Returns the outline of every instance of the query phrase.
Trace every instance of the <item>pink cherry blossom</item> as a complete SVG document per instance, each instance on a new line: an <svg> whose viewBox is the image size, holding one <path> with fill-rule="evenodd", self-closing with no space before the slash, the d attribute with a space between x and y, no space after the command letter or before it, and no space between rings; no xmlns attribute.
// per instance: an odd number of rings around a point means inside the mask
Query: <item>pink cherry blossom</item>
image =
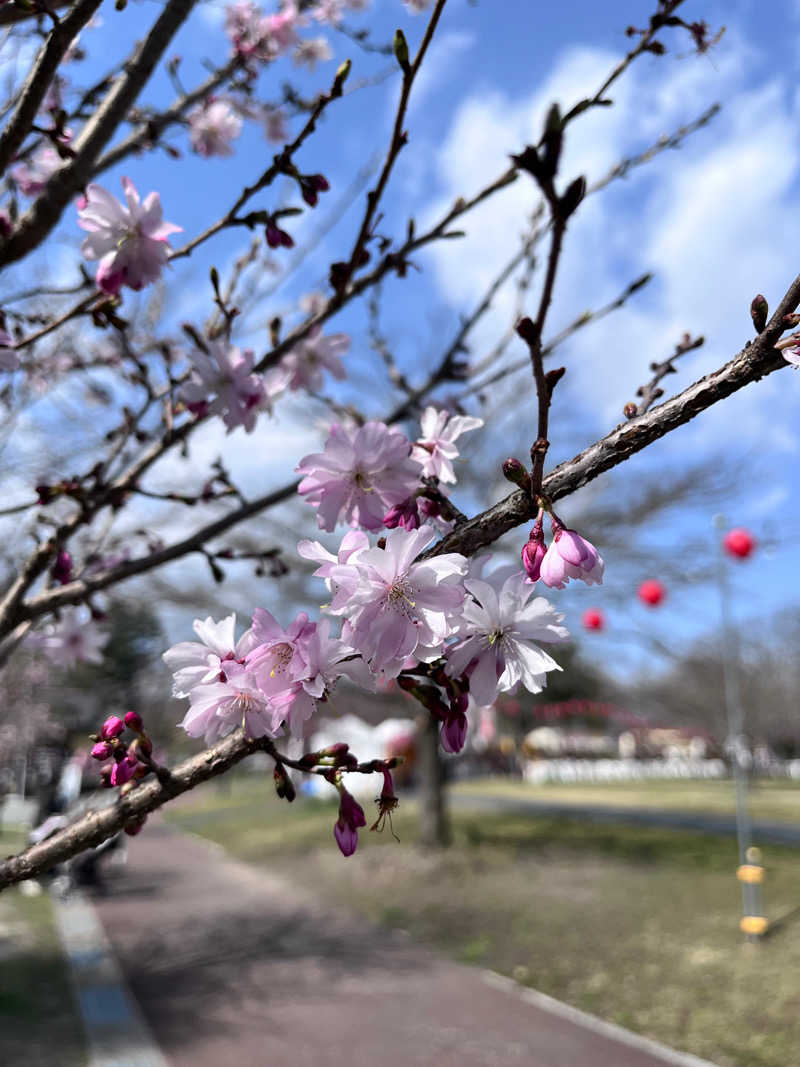
<svg viewBox="0 0 800 1067"><path fill-rule="evenodd" d="M422 434L413 447L411 457L422 466L422 474L427 477L435 477L445 483L455 483L456 479L452 462L459 454L454 442L463 433L480 427L484 424L482 419L466 416L451 416L446 410L438 411L429 405L424 411L420 421Z"/></svg>
<svg viewBox="0 0 800 1067"><path fill-rule="evenodd" d="M219 680L220 671L224 671L223 664L229 661L243 663L246 655L254 647L255 641L252 630L248 630L239 640L235 640L236 614L231 614L217 623L209 616L204 620L196 619L192 626L200 641L178 643L163 653L162 658L173 673L173 697L187 697L195 686Z"/></svg>
<svg viewBox="0 0 800 1067"><path fill-rule="evenodd" d="M115 296L123 285L139 290L157 280L168 261L170 249L167 238L182 229L172 223L164 222L159 194L153 191L141 202L136 188L128 178L121 178L126 200L126 207L100 185L91 184L87 187L85 200L79 211L79 226L88 232L81 249L84 257L90 260L99 260L96 279L99 289Z"/></svg>
<svg viewBox="0 0 800 1067"><path fill-rule="evenodd" d="M360 652L373 671L383 671L387 677L397 676L408 656L415 655L418 659L433 658L440 654L444 642L452 632L464 598L462 579L467 567L467 560L458 553L443 554L418 563L413 561L436 536L432 527L425 526L416 531L392 530L387 534L385 548L363 549L352 554L347 564L332 568L331 578L337 585L336 594L328 610L348 620L347 640Z"/></svg>
<svg viewBox="0 0 800 1067"><path fill-rule="evenodd" d="M240 135L243 121L230 104L224 100L214 99L197 106L188 113L187 118L189 123L191 147L194 151L203 157L218 156L229 156L233 154L232 142Z"/></svg>
<svg viewBox="0 0 800 1067"><path fill-rule="evenodd" d="M333 52L326 38L321 37L299 40L295 47L292 58L295 65L300 66L306 66L311 72L315 69L318 62L325 62L332 58Z"/></svg>
<svg viewBox="0 0 800 1067"><path fill-rule="evenodd" d="M279 143L285 143L288 139L288 124L285 112L281 108L265 107L263 112L264 128L265 135L268 141Z"/></svg>
<svg viewBox="0 0 800 1067"><path fill-rule="evenodd" d="M64 163L55 148L50 144L42 144L39 148L35 149L27 159L21 161L11 168L9 174L23 195L29 197L36 196L44 190L52 176Z"/></svg>
<svg viewBox="0 0 800 1067"><path fill-rule="evenodd" d="M595 547L573 530L564 527L557 519L552 518L553 540L542 560L540 570L540 577L543 583L551 588L563 589L570 579L583 580L587 585L602 584L604 564Z"/></svg>
<svg viewBox="0 0 800 1067"><path fill-rule="evenodd" d="M190 737L204 737L206 743L211 744L241 725L248 737L277 736L281 729L281 717L265 694L261 691L255 673L244 666L232 660L225 664L224 680L195 686L189 693L190 706L180 725Z"/></svg>
<svg viewBox="0 0 800 1067"><path fill-rule="evenodd" d="M0 370L11 372L17 369L20 365L19 358L15 350L13 340L10 334L4 329L0 328Z"/></svg>
<svg viewBox="0 0 800 1067"><path fill-rule="evenodd" d="M92 620L83 618L79 611L64 611L59 621L47 626L42 633L31 634L29 638L30 643L41 650L50 661L60 667L70 668L80 662L86 662L98 664L103 661L102 649L107 642L107 638Z"/></svg>
<svg viewBox="0 0 800 1067"><path fill-rule="evenodd" d="M351 525L374 531L381 529L386 510L408 498L419 483L419 466L409 459L410 444L402 433L378 422L368 422L362 426L349 429L338 424L333 425L323 453L311 454L302 459L297 471L305 476L297 489L318 511L318 525L331 532L340 518Z"/></svg>
<svg viewBox="0 0 800 1067"><path fill-rule="evenodd" d="M546 684L546 672L562 668L534 642L552 643L566 640L570 634L560 623L563 618L542 596L532 599L533 589L522 570L508 575L508 568L501 568L485 580L468 577L464 584L471 596L464 604L457 632L458 641L447 649L446 673L455 678L465 674L469 677L470 693L479 706L491 705L499 692L512 691L520 682L532 693L539 693Z"/></svg>
<svg viewBox="0 0 800 1067"><path fill-rule="evenodd" d="M292 390L305 389L312 392L318 392L324 386L323 370L327 370L336 380L342 380L347 376L340 357L348 352L350 344L350 338L344 334L333 334L326 337L322 336L322 325L313 328L306 337L295 345L281 361L281 365L289 375L288 388Z"/></svg>
<svg viewBox="0 0 800 1067"><path fill-rule="evenodd" d="M311 560L319 564L318 569L313 572L313 576L329 579L333 568L339 564L345 564L354 552L369 547L369 541L367 536L363 531L355 530L350 530L342 539L337 555L333 555L319 542L307 540L300 541L297 546L298 554L303 558Z"/></svg>
<svg viewBox="0 0 800 1067"><path fill-rule="evenodd" d="M243 351L222 341L207 341L207 351L193 350L190 354L192 365L192 378L182 387L180 395L191 411L197 414L211 413L221 416L229 432L242 425L247 433L253 432L260 410L270 409L270 400L285 387L286 375L281 373L261 377L252 373L255 360L253 350Z"/></svg>
<svg viewBox="0 0 800 1067"><path fill-rule="evenodd" d="M779 350L783 358L796 369L800 369L800 336L793 335L777 342L775 348Z"/></svg>

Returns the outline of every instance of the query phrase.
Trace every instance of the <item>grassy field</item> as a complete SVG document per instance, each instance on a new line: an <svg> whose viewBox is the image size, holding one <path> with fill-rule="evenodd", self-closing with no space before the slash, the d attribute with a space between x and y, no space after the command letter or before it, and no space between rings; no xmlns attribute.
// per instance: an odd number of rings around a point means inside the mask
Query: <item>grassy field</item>
<svg viewBox="0 0 800 1067"><path fill-rule="evenodd" d="M67 969L53 920L50 898L45 892L36 897L26 897L15 887L0 894L0 1062L4 1065L23 1064L27 1067L83 1067L88 1062L83 1033L76 1012ZM4 856L18 849L23 844L21 836L0 833L0 855Z"/></svg>
<svg viewBox="0 0 800 1067"><path fill-rule="evenodd" d="M317 885L328 898L388 927L399 928L460 960L493 969L600 1016L728 1067L784 1067L797 1062L800 1037L800 921L791 914L800 904L800 850L771 848L765 852L767 915L783 919L761 945L745 944L739 932L740 901L734 840L679 831L590 825L567 819L457 814L454 846L440 855L416 849L414 804L402 801L394 825L402 841L362 831L359 852L345 861L331 839L336 805L302 800L289 807L276 800L267 781L242 776L225 795L208 789L169 807L174 823L220 842L236 856Z"/></svg>
<svg viewBox="0 0 800 1067"><path fill-rule="evenodd" d="M515 800L529 799L548 803L635 808L653 810L671 810L733 815L735 808L733 785L731 781L661 781L602 784L560 784L533 785L507 778L484 778L456 784L453 791L464 796L500 796ZM789 822L800 822L800 782L764 780L753 783L749 791L751 813L755 820Z"/></svg>

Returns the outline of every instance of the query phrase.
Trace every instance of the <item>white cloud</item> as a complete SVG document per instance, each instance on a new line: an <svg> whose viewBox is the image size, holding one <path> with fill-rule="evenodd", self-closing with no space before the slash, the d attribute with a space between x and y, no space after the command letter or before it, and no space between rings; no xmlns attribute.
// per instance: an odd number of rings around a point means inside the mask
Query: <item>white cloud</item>
<svg viewBox="0 0 800 1067"><path fill-rule="evenodd" d="M785 132L797 126L792 88L781 74L755 89L745 83L752 47L729 32L726 47L711 64L703 57L671 65L649 59L612 90L615 106L577 120L568 133L561 175L601 177L611 165L692 119L717 98L725 100L725 108L709 129L697 133L679 152L665 154L627 180L586 201L570 225L547 333L554 332L586 308L603 304L645 269L657 273L653 284L623 310L579 334L561 350L569 371L558 399L588 414L587 432L619 422L623 405L646 377L649 361L666 356L685 330L706 335L707 345L684 360L677 388L729 359L752 334L748 307L755 293L763 290L774 307L797 270L793 258L799 233L797 176L800 153ZM511 99L499 92L477 94L464 101L436 158L442 193L427 216L438 217L458 195L469 195L502 171L506 155L538 139L547 108L554 99L566 107L599 85L615 58L597 49L579 48L563 53L543 87L524 99ZM467 219L468 238L433 246L430 256L438 285L447 301L461 309L473 305L510 255L537 198L534 184L523 174L511 188L490 200ZM700 435L721 444L750 433L778 449L796 449L786 375L775 375L727 402L676 438L675 449L695 448ZM500 297L476 334L475 352L485 352L508 324L513 310L511 293Z"/></svg>

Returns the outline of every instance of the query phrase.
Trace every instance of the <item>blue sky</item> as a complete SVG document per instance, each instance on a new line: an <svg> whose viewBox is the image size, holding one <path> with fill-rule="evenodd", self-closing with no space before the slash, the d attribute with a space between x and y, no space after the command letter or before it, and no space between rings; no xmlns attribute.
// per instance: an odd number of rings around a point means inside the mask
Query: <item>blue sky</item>
<svg viewBox="0 0 800 1067"><path fill-rule="evenodd" d="M600 306L646 270L655 280L620 312L576 335L557 357L569 368L551 415L552 462L567 458L615 425L652 360L665 357L684 330L706 335L707 345L685 359L669 386L678 389L727 360L753 335L747 308L758 290L775 304L797 271L800 202L797 75L800 3L756 4L688 1L683 14L728 29L710 56L691 56L688 40L669 37L670 55L642 58L613 92L615 107L594 112L570 127L562 174L597 179L622 157L640 151L719 101L723 111L707 129L583 205L571 226L550 320L551 334L588 308ZM565 1L554 18L524 1L450 0L409 113L409 139L386 198L382 232L401 235L410 214L422 225L505 169L508 154L537 138L546 109L556 99L565 108L598 86L629 44L624 28L647 20L649 4ZM785 370L749 388L629 462L615 478L586 488L563 508L567 517L605 493L626 494L662 471L678 471L708 453L736 476L738 489L724 505L730 520L773 538L774 546L737 570L737 611L743 619L763 618L798 600L797 583L789 583L800 525L796 500L800 374ZM537 198L525 176L465 221L467 239L442 243L417 257L421 272L385 285L381 323L411 377L423 373L511 253ZM166 216L192 236L228 207L239 188L265 168L273 151L253 123L232 160L170 160L161 152L129 161L102 181L119 196L119 176L128 173L143 192L160 189ZM316 211L291 224L300 244L330 213L361 167L384 152L399 80L393 77L338 102L297 160L302 170L324 172L333 186ZM635 641L614 642L614 632L643 626L680 646L713 627L717 615L712 584L677 589L657 616L620 598L610 558L605 587L556 593L574 630L584 606L604 607L611 618L602 653L625 671L647 666ZM222 448L246 489L259 493L284 481L294 460L319 447L325 422L289 404L251 440L243 434L202 433L189 463L173 459L154 485L189 476ZM484 484L470 489L458 502L473 511L505 491L490 472L510 451L523 455L530 444L534 398L528 377L515 376L489 399L497 415L471 447L480 449ZM300 272L267 300L238 339L264 348L263 324L324 281L327 265L353 243L361 196L326 235ZM241 246L240 231L220 237L171 272L167 316L201 322L209 307L208 266L226 267ZM209 4L186 26L168 54L182 55L181 78L190 86L203 76L203 58L220 61L227 52L218 9ZM670 515L647 535L653 547L652 565L642 578L659 574L659 560L706 536L712 547L711 516L719 508L696 506ZM148 0L104 15L104 25L85 34L88 48L113 64L156 15L157 6ZM366 339L364 306L352 305L329 326L352 334L353 382L369 384L370 412L378 415L392 395L374 375ZM338 61L353 59L352 84L392 65L385 57L368 55L334 32L335 60L299 81L308 93L329 83ZM358 19L382 42L402 25L413 47L425 24L395 0L375 0L372 15ZM69 211L48 254L49 271L73 278L80 233ZM512 294L499 298L473 337L475 358L489 350L510 321ZM52 428L55 406L46 401L31 415L23 468L34 469L32 439ZM261 97L273 97L293 70L285 59L263 75ZM173 95L162 74L143 100L161 103ZM254 206L275 207L291 190L277 189ZM104 68L93 58L83 65L82 83ZM259 604L275 597L274 584L262 583ZM176 534L192 527L195 514L172 525ZM687 569L703 572L702 553L687 560ZM205 582L206 574L185 563L183 573ZM186 150L185 133L172 140Z"/></svg>

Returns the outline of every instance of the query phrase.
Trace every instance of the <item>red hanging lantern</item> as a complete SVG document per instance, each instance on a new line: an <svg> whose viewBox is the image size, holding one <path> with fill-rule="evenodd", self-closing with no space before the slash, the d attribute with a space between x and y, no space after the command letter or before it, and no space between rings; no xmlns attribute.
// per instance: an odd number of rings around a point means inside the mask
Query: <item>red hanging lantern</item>
<svg viewBox="0 0 800 1067"><path fill-rule="evenodd" d="M653 579L649 579L642 582L639 587L637 593L640 600L647 605L651 607L657 606L662 602L666 595L666 589L660 581Z"/></svg>
<svg viewBox="0 0 800 1067"><path fill-rule="evenodd" d="M586 630L601 631L605 628L605 616L601 610L594 608L589 608L583 612L581 621Z"/></svg>
<svg viewBox="0 0 800 1067"><path fill-rule="evenodd" d="M723 545L726 552L731 556L743 559L748 558L754 550L756 542L751 533L747 530L743 528L735 528L728 531L725 535L723 541Z"/></svg>

